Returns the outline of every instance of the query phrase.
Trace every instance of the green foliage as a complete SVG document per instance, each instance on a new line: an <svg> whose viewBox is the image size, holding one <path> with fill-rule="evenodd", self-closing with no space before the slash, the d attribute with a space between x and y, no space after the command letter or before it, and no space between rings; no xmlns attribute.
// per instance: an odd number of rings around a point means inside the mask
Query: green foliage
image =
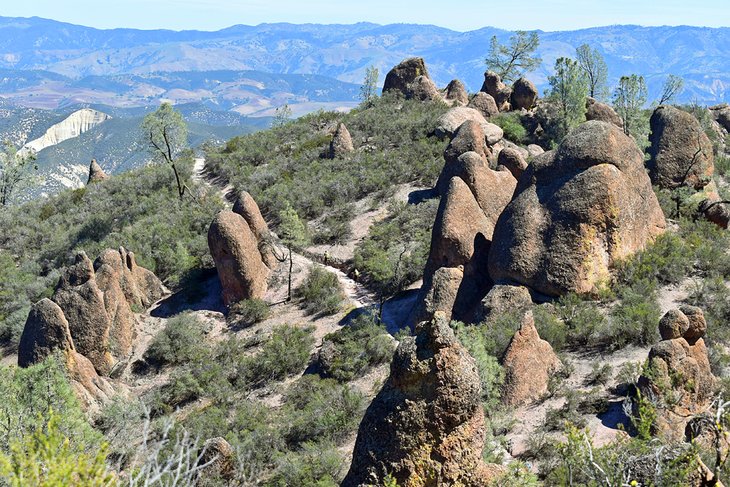
<svg viewBox="0 0 730 487"><path fill-rule="evenodd" d="M617 350L630 343L641 345L648 345L656 342L659 337L657 331L657 324L661 316L661 310L657 300L657 294L656 285L650 281L638 281L631 287L621 287L617 291L619 302L611 311L611 327L604 339L606 344L612 349Z"/></svg>
<svg viewBox="0 0 730 487"><path fill-rule="evenodd" d="M660 105L666 104L671 102L684 90L684 81L682 77L671 74L669 74L662 88L662 92L659 100L657 104Z"/></svg>
<svg viewBox="0 0 730 487"><path fill-rule="evenodd" d="M643 76L633 74L629 76L622 76L614 93L613 100L614 108L619 116L621 116L624 122L624 133L635 138L640 147L645 147L647 144L648 128L648 118L643 109L647 101L648 92Z"/></svg>
<svg viewBox="0 0 730 487"><path fill-rule="evenodd" d="M652 434L655 428L655 424L657 419L657 413L655 407L649 399L644 397L637 388L635 402L636 405L635 412L631 418L632 423L637 433L638 438L646 441L652 438Z"/></svg>
<svg viewBox="0 0 730 487"><path fill-rule="evenodd" d="M482 388L482 399L485 411L489 415L497 409L500 403L501 388L504 382L505 374L503 369L494 355L490 354L491 343L487 337L492 330L486 331L486 327L465 325L458 322L453 322L452 326L458 339L476 361Z"/></svg>
<svg viewBox="0 0 730 487"><path fill-rule="evenodd" d="M290 248L299 248L305 246L309 241L309 236L305 224L300 218L295 209L286 201L284 208L280 211L278 216L279 220L279 236L283 243Z"/></svg>
<svg viewBox="0 0 730 487"><path fill-rule="evenodd" d="M431 227L435 217L438 203L434 200L429 200L416 205L410 205L395 202L390 204L388 210L388 217L376 223L371 227L368 236L355 248L354 263L356 268L362 272L370 287L383 297L387 297L404 289L409 285L421 278L430 247Z"/></svg>
<svg viewBox="0 0 730 487"><path fill-rule="evenodd" d="M187 149L188 141L188 134L187 125L183 118L182 114L174 109L171 103L163 102L157 110L145 116L141 125L142 136L154 161L168 165L172 168L175 178L179 198L182 199L188 187L183 176L178 169L178 160Z"/></svg>
<svg viewBox="0 0 730 487"><path fill-rule="evenodd" d="M194 314L185 313L175 316L168 321L164 329L155 336L145 354L146 360L160 365L169 364L173 365L186 363L197 359L204 353L205 347L202 325Z"/></svg>
<svg viewBox="0 0 730 487"><path fill-rule="evenodd" d="M367 107L372 106L373 99L377 96L379 73L378 68L373 65L366 68L365 75L359 94L361 102Z"/></svg>
<svg viewBox="0 0 730 487"><path fill-rule="evenodd" d="M275 380L280 380L291 374L302 371L308 363L314 340L312 336L313 327L301 328L290 325L281 325L273 330L271 336L263 345L260 352L247 361L247 367L243 371L247 383L254 385L260 385Z"/></svg>
<svg viewBox="0 0 730 487"><path fill-rule="evenodd" d="M286 487L290 486L313 487L337 487L341 478L344 474L344 462L341 453L331 446L319 444L304 444L300 450L287 453L284 457L279 460L277 469L273 478L264 485L271 487Z"/></svg>
<svg viewBox="0 0 730 487"><path fill-rule="evenodd" d="M102 487L118 485L115 477L106 467L106 446L102 446L92 453L88 453L78 447L78 443L66 434L61 427L62 420L59 414L49 410L49 418L44 427L38 427L33 433L12 440L9 453L0 453L0 475L11 487Z"/></svg>
<svg viewBox="0 0 730 487"><path fill-rule="evenodd" d="M527 131L520 121L520 114L517 112L510 112L508 113L502 113L490 118L490 122L494 123L503 129L504 137L509 140L518 144L525 144L527 141Z"/></svg>
<svg viewBox="0 0 730 487"><path fill-rule="evenodd" d="M303 306L308 313L320 315L331 315L337 313L340 309L345 297L343 289L337 276L333 273L320 266L314 265L309 268L308 275L297 290L297 295L301 298Z"/></svg>
<svg viewBox="0 0 730 487"><path fill-rule="evenodd" d="M557 106L557 117L551 122L555 124L547 129L552 133L551 138L555 143L559 143L567 135L570 130L585 121L586 100L589 90L589 79L579 63L569 58L560 57L555 61L555 74L547 78L551 87L548 96L548 100Z"/></svg>
<svg viewBox="0 0 730 487"><path fill-rule="evenodd" d="M275 114L273 119L271 123L271 128L280 128L284 126L291 121L292 117L292 111L288 104L283 104L285 105L280 106L275 109Z"/></svg>
<svg viewBox="0 0 730 487"><path fill-rule="evenodd" d="M601 101L606 99L608 94L607 80L608 70L604 59L600 52L595 48L591 48L588 44L583 44L576 49L576 57L579 65L587 77L588 83L588 96Z"/></svg>
<svg viewBox="0 0 730 487"><path fill-rule="evenodd" d="M334 333L329 334L323 338L322 350L326 351L328 358L324 360L320 359L323 375L333 378L341 382L350 381L361 376L370 368L391 361L394 349L394 341L388 334L383 325L377 323L371 315L364 314L354 319L351 323Z"/></svg>
<svg viewBox="0 0 730 487"><path fill-rule="evenodd" d="M535 53L539 45L539 37L537 32L518 31L510 37L509 45L500 44L496 36L491 38L489 54L485 61L488 69L497 73L505 82L512 82L527 73L533 71L538 68L542 61Z"/></svg>
<svg viewBox="0 0 730 487"><path fill-rule="evenodd" d="M248 327L265 320L270 316L271 310L269 304L264 300L252 298L244 300L231 306L229 310L228 322L234 326L243 327Z"/></svg>
<svg viewBox="0 0 730 487"><path fill-rule="evenodd" d="M13 194L25 184L31 181L32 170L37 171L38 167L34 163L36 158L34 152L19 151L10 141L6 140L2 144L0 151L0 210L11 203Z"/></svg>

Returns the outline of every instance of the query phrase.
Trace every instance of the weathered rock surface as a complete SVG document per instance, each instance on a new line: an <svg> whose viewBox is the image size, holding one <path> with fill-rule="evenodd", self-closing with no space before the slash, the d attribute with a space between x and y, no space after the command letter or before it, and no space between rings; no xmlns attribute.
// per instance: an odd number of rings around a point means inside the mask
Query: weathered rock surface
<svg viewBox="0 0 730 487"><path fill-rule="evenodd" d="M503 360L505 376L502 399L505 404L511 407L517 407L531 403L538 400L546 394L550 377L560 368L561 362L548 342L539 337L531 310L524 315L520 328L513 337L505 353Z"/></svg>
<svg viewBox="0 0 730 487"><path fill-rule="evenodd" d="M440 97L439 93L429 75L423 58L418 57L405 60L394 67L386 76L383 88L383 93L391 91L399 92L407 99L418 99L422 100Z"/></svg>
<svg viewBox="0 0 730 487"><path fill-rule="evenodd" d="M664 231L666 222L643 166L643 156L634 142L615 126L604 122L590 121L580 126L568 135L557 151L550 151L535 158L520 179L512 200L500 217L495 227L489 258L489 274L498 283L519 283L548 296L559 296L572 291L580 293L592 292L606 279L614 262L642 249L656 236Z"/></svg>
<svg viewBox="0 0 730 487"><path fill-rule="evenodd" d="M623 121L610 105L598 101L590 97L586 97L586 120L589 121L593 120L611 123L622 129L623 129Z"/></svg>
<svg viewBox="0 0 730 487"><path fill-rule="evenodd" d="M102 181L108 179L108 177L101 167L97 162L96 159L92 159L90 164L89 173L87 184L90 184L96 182Z"/></svg>
<svg viewBox="0 0 730 487"><path fill-rule="evenodd" d="M719 198L713 198L711 199L706 199L701 202L698 208L700 213L709 221L726 230L730 224L730 209L726 203L722 203Z"/></svg>
<svg viewBox="0 0 730 487"><path fill-rule="evenodd" d="M647 165L652 182L663 188L674 188L685 185L699 190L710 182L714 171L714 158L712 144L699 123L693 115L672 106L660 106L653 113L650 120L651 131L650 138L651 146L649 150L651 158Z"/></svg>
<svg viewBox="0 0 730 487"><path fill-rule="evenodd" d="M713 400L718 381L711 372L707 348L703 339L707 327L702 311L698 308L684 305L679 309L668 312L660 321L660 331L663 337L676 337L662 340L650 350L646 372L639 378L638 387L643 397L657 403L656 433L670 440L680 441L684 438L686 426L691 417L707 411ZM685 330L681 336L677 337L681 330Z"/></svg>
<svg viewBox="0 0 730 487"><path fill-rule="evenodd" d="M448 84L446 89L445 100L453 103L458 106L464 106L469 103L469 99L468 94L466 88L462 82L458 79L454 79Z"/></svg>
<svg viewBox="0 0 730 487"><path fill-rule="evenodd" d="M245 191L241 191L233 206L232 211L242 216L255 236L260 254L265 264L268 268L273 270L277 267L279 262L276 258L274 253L270 230L260 211L259 207L251 195Z"/></svg>
<svg viewBox="0 0 730 487"><path fill-rule="evenodd" d="M484 81L480 91L488 94L495 100L497 107L500 111L505 111L499 106L505 101L503 100L504 94L509 88L503 83L499 75L491 71L484 72Z"/></svg>
<svg viewBox="0 0 730 487"><path fill-rule="evenodd" d="M58 351L63 353L75 350L68 323L60 307L49 299L45 298L32 306L20 339L18 351L18 366L27 367L41 362Z"/></svg>
<svg viewBox="0 0 730 487"><path fill-rule="evenodd" d="M726 131L730 132L730 105L726 103L722 104L709 107L710 111L714 118Z"/></svg>
<svg viewBox="0 0 730 487"><path fill-rule="evenodd" d="M508 169L517 181L526 169L528 165L527 163L519 151L511 148L505 148L498 154L497 164L503 166Z"/></svg>
<svg viewBox="0 0 730 487"><path fill-rule="evenodd" d="M204 466L201 471L200 476L196 485L205 486L219 485L219 480L230 480L235 476L236 462L236 455L232 446L223 437L218 437L207 440L204 444L200 455L199 465Z"/></svg>
<svg viewBox="0 0 730 487"><path fill-rule="evenodd" d="M354 147L351 135L349 131L344 123L339 123L336 129L329 147L329 157L332 159L345 157L346 156L354 151Z"/></svg>
<svg viewBox="0 0 730 487"><path fill-rule="evenodd" d="M474 95L467 106L480 112L485 119L487 119L498 114L499 112L495 101L493 97L487 93L481 91Z"/></svg>
<svg viewBox="0 0 730 487"><path fill-rule="evenodd" d="M540 146L535 144L531 144L527 146L527 149L529 157L536 157L544 153L544 149Z"/></svg>
<svg viewBox="0 0 730 487"><path fill-rule="evenodd" d="M493 319L506 313L515 312L523 312L529 310L533 304L529 290L525 286L502 285L498 284L493 286L481 302L474 319L475 322L480 323L488 322Z"/></svg>
<svg viewBox="0 0 730 487"><path fill-rule="evenodd" d="M359 429L350 470L343 482L342 487L362 487L370 485L382 485L386 476L391 475L398 484L414 487L439 486L484 486L491 481L495 471L483 462L481 455L484 444L484 415L481 403L481 385L475 361L456 339L445 315L438 313L432 321L418 324L417 336L404 339L395 353L389 378L366 412Z"/></svg>
<svg viewBox="0 0 730 487"><path fill-rule="evenodd" d="M482 125L477 121L471 120L467 120L457 128L453 137L444 152L445 168L457 161L460 156L468 152L476 152L485 162L491 152L489 147L486 143L486 139ZM437 185L440 194L444 194L450 178L448 169L441 174Z"/></svg>
<svg viewBox="0 0 730 487"><path fill-rule="evenodd" d="M512 91L510 101L512 110L529 110L534 107L538 97L538 93L537 89L533 83L525 78L520 78L515 81L512 87Z"/></svg>
<svg viewBox="0 0 730 487"><path fill-rule="evenodd" d="M246 220L238 214L227 210L219 213L211 223L208 234L208 242L211 254L214 259L222 287L224 305L228 306L245 299L261 298L265 295L269 270L265 265L258 249L258 243Z"/></svg>
<svg viewBox="0 0 730 487"><path fill-rule="evenodd" d="M504 134L502 129L497 125L487 122L480 112L472 108L464 107L455 107L446 112L438 119L435 131L437 136L442 137L453 137L461 125L469 120L476 122L480 124L485 135L487 142L490 146L498 142L502 139Z"/></svg>
<svg viewBox="0 0 730 487"><path fill-rule="evenodd" d="M79 252L75 259L75 263L64 270L52 298L61 308L68 322L70 331L77 351L88 358L94 366L99 374L105 375L110 372L114 362L111 352L110 339L111 321L106 311L103 292L99 288L96 282L92 263L84 252Z"/></svg>

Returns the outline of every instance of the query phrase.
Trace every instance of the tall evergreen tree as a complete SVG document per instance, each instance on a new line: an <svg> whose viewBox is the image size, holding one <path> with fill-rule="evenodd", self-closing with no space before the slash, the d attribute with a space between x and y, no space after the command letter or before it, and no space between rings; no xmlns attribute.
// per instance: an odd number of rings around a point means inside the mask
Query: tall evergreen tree
<svg viewBox="0 0 730 487"><path fill-rule="evenodd" d="M600 100L605 100L608 96L607 76L608 72L607 66L603 57L597 49L591 47L587 44L583 44L576 49L577 62L586 75L588 82L588 96Z"/></svg>
<svg viewBox="0 0 730 487"><path fill-rule="evenodd" d="M584 71L576 60L562 57L555 62L555 74L548 78L551 87L547 99L557 106L557 116L554 139L557 143L564 138L572 128L585 121L586 100L589 90L589 81Z"/></svg>

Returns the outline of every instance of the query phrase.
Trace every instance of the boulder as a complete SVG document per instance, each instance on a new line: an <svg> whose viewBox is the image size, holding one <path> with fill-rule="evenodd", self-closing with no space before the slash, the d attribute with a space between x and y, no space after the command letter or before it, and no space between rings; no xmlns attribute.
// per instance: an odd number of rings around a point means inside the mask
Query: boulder
<svg viewBox="0 0 730 487"><path fill-rule="evenodd" d="M487 119L498 114L499 112L495 101L493 97L487 93L483 92L479 92L474 95L468 105L469 108L473 108L480 112L483 117Z"/></svg>
<svg viewBox="0 0 730 487"><path fill-rule="evenodd" d="M480 91L490 95L493 99L497 100L498 93L506 87L502 81L500 76L492 71L488 71L484 73L484 81L480 90Z"/></svg>
<svg viewBox="0 0 730 487"><path fill-rule="evenodd" d="M39 363L58 352L64 353L75 350L68 323L60 307L49 299L45 298L32 306L20 339L18 350L18 366L27 367Z"/></svg>
<svg viewBox="0 0 730 487"><path fill-rule="evenodd" d="M455 105L460 106L464 106L469 103L469 99L468 94L466 88L462 82L457 79L453 79L448 85L446 89L445 100L451 102Z"/></svg>
<svg viewBox="0 0 730 487"><path fill-rule="evenodd" d="M103 292L105 309L111 323L109 334L110 351L115 359L119 360L128 356L132 349L133 341L136 335L136 319L130 304L127 300L121 285L123 274L118 267L114 267L105 263L97 267L95 262L96 271L95 277L98 287Z"/></svg>
<svg viewBox="0 0 730 487"><path fill-rule="evenodd" d="M394 356L389 377L367 410L360 425L349 472L341 485L345 487L361 487L384 484L385 476L390 475L398 484L416 487L437 486L453 486L474 487L487 485L496 473L482 459L485 425L483 408L481 402L481 384L475 361L455 337L444 314L438 312L432 321L418 324L416 337L407 337L400 344Z"/></svg>
<svg viewBox="0 0 730 487"><path fill-rule="evenodd" d="M96 159L92 159L90 164L89 173L87 184L89 184L101 181L108 179L108 175L102 170L101 166L97 163Z"/></svg>
<svg viewBox="0 0 730 487"><path fill-rule="evenodd" d="M730 208L718 198L713 198L711 199L706 199L701 202L698 208L699 212L709 221L724 229L727 229L730 223Z"/></svg>
<svg viewBox="0 0 730 487"><path fill-rule="evenodd" d="M723 103L725 104L716 105L708 108L718 124L727 131L730 132L730 105Z"/></svg>
<svg viewBox="0 0 730 487"><path fill-rule="evenodd" d="M329 159L341 158L346 156L354 151L354 147L351 135L344 123L339 123L334 134L329 146Z"/></svg>
<svg viewBox="0 0 730 487"><path fill-rule="evenodd" d="M593 120L611 123L622 129L623 129L623 121L610 105L598 101L590 97L586 97L586 120L589 121Z"/></svg>
<svg viewBox="0 0 730 487"><path fill-rule="evenodd" d="M440 137L453 137L459 127L469 119L480 124L485 135L487 142L490 146L500 141L503 137L503 130L497 125L487 122L480 112L472 108L464 107L455 107L446 112L438 119L435 131L436 135Z"/></svg>
<svg viewBox="0 0 730 487"><path fill-rule="evenodd" d="M505 353L503 360L503 365L505 372L505 380L503 388L502 401L511 408L519 407L537 401L547 393L549 380L552 375L561 368L561 362L548 342L539 337L531 310L525 314L519 329L512 338Z"/></svg>
<svg viewBox="0 0 730 487"><path fill-rule="evenodd" d="M268 268L273 270L277 267L279 262L275 256L271 234L267 224L262 215L256 202L250 194L245 191L240 191L232 209L233 212L238 214L244 218L257 241L259 251L264 262Z"/></svg>
<svg viewBox="0 0 730 487"><path fill-rule="evenodd" d="M487 159L490 154L490 149L486 142L486 140L482 126L479 122L471 120L467 120L459 127L444 152L445 168L457 161L460 156L468 152L474 152L486 162ZM437 187L440 194L444 194L446 187L450 178L447 173L450 171L446 170L441 173Z"/></svg>
<svg viewBox="0 0 730 487"><path fill-rule="evenodd" d="M531 144L527 146L528 156L531 158L537 157L545 152L543 148L540 146L536 144Z"/></svg>
<svg viewBox="0 0 730 487"><path fill-rule="evenodd" d="M506 86L499 90L494 98L497 106L500 112L507 112L512 110L511 102L512 96L512 88Z"/></svg>
<svg viewBox="0 0 730 487"><path fill-rule="evenodd" d="M453 316L460 289L464 280L464 269L462 265L456 267L440 267L430 273L424 280L420 293L409 318L409 323L417 323L421 321L432 319L436 312L443 312L448 318Z"/></svg>
<svg viewBox="0 0 730 487"><path fill-rule="evenodd" d="M647 165L652 182L662 188L676 188L680 186L688 186L698 190L710 183L714 169L714 158L712 144L699 123L693 115L672 106L659 106L653 113L650 120L651 133L649 138L651 143L649 153L651 157Z"/></svg>
<svg viewBox="0 0 730 487"><path fill-rule="evenodd" d="M525 286L502 285L498 284L493 286L481 302L475 316L475 322L480 323L487 323L500 316L512 312L521 312L529 310L533 304L529 290Z"/></svg>
<svg viewBox="0 0 730 487"><path fill-rule="evenodd" d="M393 68L386 76L383 88L383 95L387 92L393 91L401 93L407 99L434 99L440 96L429 75L423 58L417 57L405 60Z"/></svg>
<svg viewBox="0 0 730 487"><path fill-rule="evenodd" d="M508 169L517 181L526 169L528 165L527 163L519 151L509 148L505 148L499 152L497 163L502 166Z"/></svg>
<svg viewBox="0 0 730 487"><path fill-rule="evenodd" d="M642 249L665 229L666 222L643 166L643 156L632 139L615 126L604 122L592 121L581 125L571 132L556 151L547 152L535 158L520 179L512 200L502 213L495 227L489 258L489 272L494 281L500 283L519 283L547 296L560 296L569 292L588 293L594 291L608 279L610 269L614 263Z"/></svg>
<svg viewBox="0 0 730 487"><path fill-rule="evenodd" d="M138 265L134 253L125 249L121 246L118 250L108 249L102 252L93 264L96 271L104 265L109 265L118 275L119 283L127 301L131 306L145 309L151 306L164 296L168 292L160 279L151 271Z"/></svg>
<svg viewBox="0 0 730 487"><path fill-rule="evenodd" d="M202 468L196 485L201 486L210 486L219 485L220 480L228 481L232 480L235 474L236 466L236 454L232 446L223 437L216 437L206 441L200 454L198 464Z"/></svg>
<svg viewBox="0 0 730 487"><path fill-rule="evenodd" d="M661 337L670 336L675 338L664 339L651 348L647 364L637 383L639 392L655 404L657 416L655 423L655 433L671 441L682 441L688 422L694 416L706 412L712 403L717 385L717 380L711 371L707 348L703 339L706 329L706 325L703 313L698 307L684 306L667 313L660 322ZM681 330L685 330L681 336L677 337Z"/></svg>
<svg viewBox="0 0 730 487"><path fill-rule="evenodd" d="M84 252L79 252L76 256L74 264L64 269L58 283L52 298L63 311L69 325L69 329L75 345L76 350L90 360L100 375L108 375L115 361L111 353L110 334L112 324L107 313L103 293L99 288L96 281L93 266L91 261Z"/></svg>
<svg viewBox="0 0 730 487"><path fill-rule="evenodd" d="M229 306L245 299L263 298L266 292L269 270L264 263L260 254L256 238L245 219L237 213L225 210L220 212L211 223L208 234L208 241L210 252L215 262L222 287L224 305Z"/></svg>
<svg viewBox="0 0 730 487"><path fill-rule="evenodd" d="M515 81L512 87L510 102L512 110L520 110L522 109L529 110L535 106L538 97L538 93L537 89L533 83L525 78L522 77Z"/></svg>

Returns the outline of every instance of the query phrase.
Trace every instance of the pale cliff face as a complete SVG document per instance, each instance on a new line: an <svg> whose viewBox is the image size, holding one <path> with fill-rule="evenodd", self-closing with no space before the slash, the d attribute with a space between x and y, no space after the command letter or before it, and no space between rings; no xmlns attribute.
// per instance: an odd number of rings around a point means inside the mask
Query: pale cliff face
<svg viewBox="0 0 730 487"><path fill-rule="evenodd" d="M24 148L38 152L46 148L78 136L111 118L109 115L89 108L84 108L73 113L64 120L50 127L43 136L27 143Z"/></svg>

